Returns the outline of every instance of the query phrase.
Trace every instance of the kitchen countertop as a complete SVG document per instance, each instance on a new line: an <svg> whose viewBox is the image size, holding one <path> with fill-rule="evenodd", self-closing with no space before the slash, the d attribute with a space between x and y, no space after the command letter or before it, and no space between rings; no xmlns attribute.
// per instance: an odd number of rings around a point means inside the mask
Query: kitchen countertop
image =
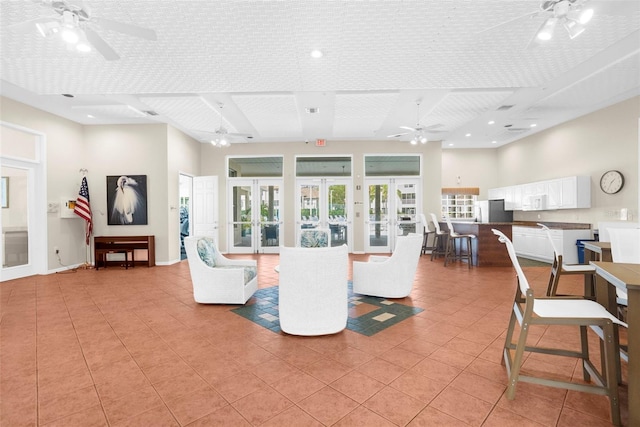
<svg viewBox="0 0 640 427"><path fill-rule="evenodd" d="M545 225L551 229L561 229L570 230L591 229L591 224L587 223L578 223L556 222L539 221L540 223ZM460 221L452 220L453 223L468 224L476 224L484 226L497 225L507 225L528 227L541 228L537 225L538 222L530 221L497 222L492 222L482 223L470 221ZM446 221L441 221L441 224L446 224Z"/></svg>

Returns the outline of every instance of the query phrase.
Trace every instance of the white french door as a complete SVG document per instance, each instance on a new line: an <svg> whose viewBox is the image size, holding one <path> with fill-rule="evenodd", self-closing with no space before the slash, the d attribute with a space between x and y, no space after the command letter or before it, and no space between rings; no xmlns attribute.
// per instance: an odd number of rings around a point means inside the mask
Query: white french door
<svg viewBox="0 0 640 427"><path fill-rule="evenodd" d="M299 238L299 230L306 228L328 228L331 232L331 245L336 247L346 243L351 253L352 229L352 182L350 178L315 178L311 179L297 179L296 200L296 242Z"/></svg>
<svg viewBox="0 0 640 427"><path fill-rule="evenodd" d="M261 178L257 179L239 179L233 178L228 181L228 240L229 253L278 253L283 231L282 222L282 179Z"/></svg>
<svg viewBox="0 0 640 427"><path fill-rule="evenodd" d="M389 253L393 251L397 236L416 232L416 224L419 220L418 216L421 205L420 197L419 178L371 178L365 180L364 205L368 211L365 217L365 252L370 253Z"/></svg>

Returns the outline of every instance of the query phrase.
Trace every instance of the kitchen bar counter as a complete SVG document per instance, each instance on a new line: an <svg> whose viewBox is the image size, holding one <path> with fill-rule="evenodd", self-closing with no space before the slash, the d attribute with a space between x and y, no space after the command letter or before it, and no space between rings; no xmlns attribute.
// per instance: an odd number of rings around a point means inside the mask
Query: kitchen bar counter
<svg viewBox="0 0 640 427"><path fill-rule="evenodd" d="M575 223L557 222L537 221L539 222L529 221L515 221L510 224L517 226L530 227L541 228L536 224L540 223L545 225L551 229L576 230L591 229L591 224L587 223Z"/></svg>
<svg viewBox="0 0 640 427"><path fill-rule="evenodd" d="M477 238L472 240L473 244L473 265L480 267L507 267L512 265L505 246L498 241L498 238L491 230L495 228L505 234L508 238L512 239L512 222L498 222L488 223L466 222L457 222L453 221L453 226L456 232L460 234L474 234ZM445 221L439 224L442 230L449 230Z"/></svg>

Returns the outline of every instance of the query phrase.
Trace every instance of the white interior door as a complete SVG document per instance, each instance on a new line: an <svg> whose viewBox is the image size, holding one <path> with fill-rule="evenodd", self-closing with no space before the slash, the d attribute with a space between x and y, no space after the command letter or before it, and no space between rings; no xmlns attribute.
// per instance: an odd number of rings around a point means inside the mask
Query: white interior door
<svg viewBox="0 0 640 427"><path fill-rule="evenodd" d="M369 253L391 253L395 245L397 236L416 232L416 224L419 220L418 216L420 204L419 178L377 178L375 179L368 179L364 182L366 187L364 204L367 208L367 214L365 218L365 251Z"/></svg>
<svg viewBox="0 0 640 427"><path fill-rule="evenodd" d="M218 232L219 220L218 207L218 176L203 176L201 177L193 177L193 215L191 215L192 225L192 231L194 236L206 236L211 237L218 243Z"/></svg>

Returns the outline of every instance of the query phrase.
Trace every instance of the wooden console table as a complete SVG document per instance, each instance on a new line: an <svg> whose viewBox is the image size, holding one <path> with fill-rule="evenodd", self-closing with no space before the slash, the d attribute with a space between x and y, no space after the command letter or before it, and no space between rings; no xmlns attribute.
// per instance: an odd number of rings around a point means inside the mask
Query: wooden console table
<svg viewBox="0 0 640 427"><path fill-rule="evenodd" d="M128 254L131 253L131 267L135 264L144 265L148 267L155 266L155 240L154 236L95 236L94 242L95 266L98 270L100 266L106 267L109 262L106 258L109 253L125 253L125 267L128 268L129 264ZM147 250L147 260L135 261L134 250ZM112 261L114 264L116 261Z"/></svg>

